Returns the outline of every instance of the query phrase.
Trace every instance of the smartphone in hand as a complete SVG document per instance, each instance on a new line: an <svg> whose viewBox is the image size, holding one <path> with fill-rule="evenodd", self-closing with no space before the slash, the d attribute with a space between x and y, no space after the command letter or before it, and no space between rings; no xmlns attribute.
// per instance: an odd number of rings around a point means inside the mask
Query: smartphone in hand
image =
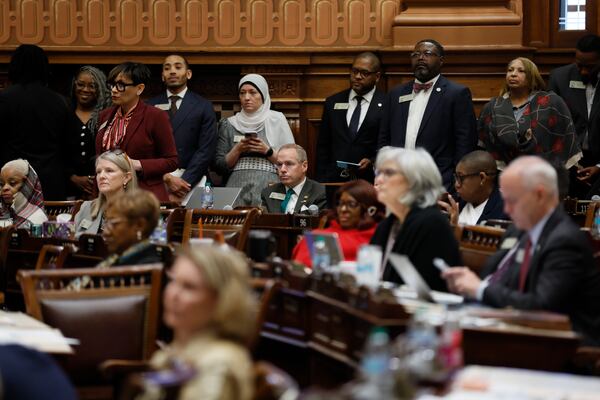
<svg viewBox="0 0 600 400"><path fill-rule="evenodd" d="M244 135L245 139L257 138L258 137L257 132L245 132Z"/></svg>

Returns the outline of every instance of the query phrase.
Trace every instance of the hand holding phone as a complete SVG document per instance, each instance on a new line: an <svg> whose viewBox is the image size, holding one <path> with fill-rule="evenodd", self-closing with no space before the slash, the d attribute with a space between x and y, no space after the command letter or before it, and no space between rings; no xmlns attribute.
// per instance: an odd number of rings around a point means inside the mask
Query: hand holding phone
<svg viewBox="0 0 600 400"><path fill-rule="evenodd" d="M437 258L437 257L433 259L433 263L436 268L437 268L442 272L443 272L449 269L451 267L441 258Z"/></svg>
<svg viewBox="0 0 600 400"><path fill-rule="evenodd" d="M245 139L257 138L257 132L245 132L244 135Z"/></svg>

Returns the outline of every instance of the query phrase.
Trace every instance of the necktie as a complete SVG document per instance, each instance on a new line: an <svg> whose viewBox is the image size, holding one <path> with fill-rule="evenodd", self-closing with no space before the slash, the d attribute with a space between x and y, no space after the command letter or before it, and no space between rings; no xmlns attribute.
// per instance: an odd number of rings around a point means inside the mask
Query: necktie
<svg viewBox="0 0 600 400"><path fill-rule="evenodd" d="M180 98L180 96L176 95L171 95L173 96L169 96L170 104L170 109L169 111L171 118L174 117L178 109L177 108L177 102Z"/></svg>
<svg viewBox="0 0 600 400"><path fill-rule="evenodd" d="M363 99L361 96L357 96L354 98L357 102L357 105L352 114L349 126L350 133L354 136L357 134L359 127L360 118L361 112L361 104Z"/></svg>
<svg viewBox="0 0 600 400"><path fill-rule="evenodd" d="M290 200L293 193L294 193L292 189L287 189L285 197L280 205L281 213L286 213L287 206Z"/></svg>
<svg viewBox="0 0 600 400"><path fill-rule="evenodd" d="M423 90L424 91L426 91L430 89L432 85L432 82L422 84L415 82L414 81L413 88L414 92L417 93L418 93Z"/></svg>
<svg viewBox="0 0 600 400"><path fill-rule="evenodd" d="M520 241L517 249L506 259L501 263L495 272L491 275L489 279L489 283L496 283L502 278L509 268L516 265L515 260L516 256L520 249L526 248L528 245L527 243L529 242L529 247L530 245L529 235L526 240L522 240Z"/></svg>
<svg viewBox="0 0 600 400"><path fill-rule="evenodd" d="M523 260L520 267L519 276L519 291L522 292L524 291L525 284L529 268L529 264L531 256L531 241L528 235L524 250Z"/></svg>

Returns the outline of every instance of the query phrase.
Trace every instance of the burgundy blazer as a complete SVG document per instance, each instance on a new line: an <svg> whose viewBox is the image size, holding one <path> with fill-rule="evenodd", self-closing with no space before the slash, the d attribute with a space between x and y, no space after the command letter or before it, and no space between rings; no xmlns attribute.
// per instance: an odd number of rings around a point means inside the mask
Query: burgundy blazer
<svg viewBox="0 0 600 400"><path fill-rule="evenodd" d="M134 113L127 127L127 132L119 148L126 152L129 157L141 161L142 171L138 171L137 177L139 186L154 193L160 201L168 201L168 194L162 179L164 174L175 170L178 166L177 153L171 126L167 113L147 104L140 100ZM99 121L99 129L96 138L96 155L102 154L102 139L119 106L114 106L100 112Z"/></svg>

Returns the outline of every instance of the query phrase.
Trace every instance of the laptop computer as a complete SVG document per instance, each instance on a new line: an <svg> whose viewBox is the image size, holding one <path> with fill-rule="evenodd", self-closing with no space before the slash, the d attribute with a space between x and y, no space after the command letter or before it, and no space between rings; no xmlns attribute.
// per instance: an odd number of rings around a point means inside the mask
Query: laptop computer
<svg viewBox="0 0 600 400"><path fill-rule="evenodd" d="M418 299L434 303L445 304L449 305L456 304L460 304L464 302L464 297L444 292L433 291L428 285L414 266L407 256L398 254L391 253L388 259L394 268L409 288L415 291Z"/></svg>
<svg viewBox="0 0 600 400"><path fill-rule="evenodd" d="M317 233L309 231L304 232L304 236L311 258L311 260L314 259L315 243L320 240L324 240L326 245L329 252L330 260L330 265L336 265L343 261L344 259L339 240L337 233L331 233L327 232L321 233Z"/></svg>
<svg viewBox="0 0 600 400"><path fill-rule="evenodd" d="M212 187L213 195L213 209L217 210L232 209L233 206L241 191L241 188L231 187ZM202 208L202 194L204 190L204 187L195 187L191 192L187 201L181 203L188 209L198 209Z"/></svg>

